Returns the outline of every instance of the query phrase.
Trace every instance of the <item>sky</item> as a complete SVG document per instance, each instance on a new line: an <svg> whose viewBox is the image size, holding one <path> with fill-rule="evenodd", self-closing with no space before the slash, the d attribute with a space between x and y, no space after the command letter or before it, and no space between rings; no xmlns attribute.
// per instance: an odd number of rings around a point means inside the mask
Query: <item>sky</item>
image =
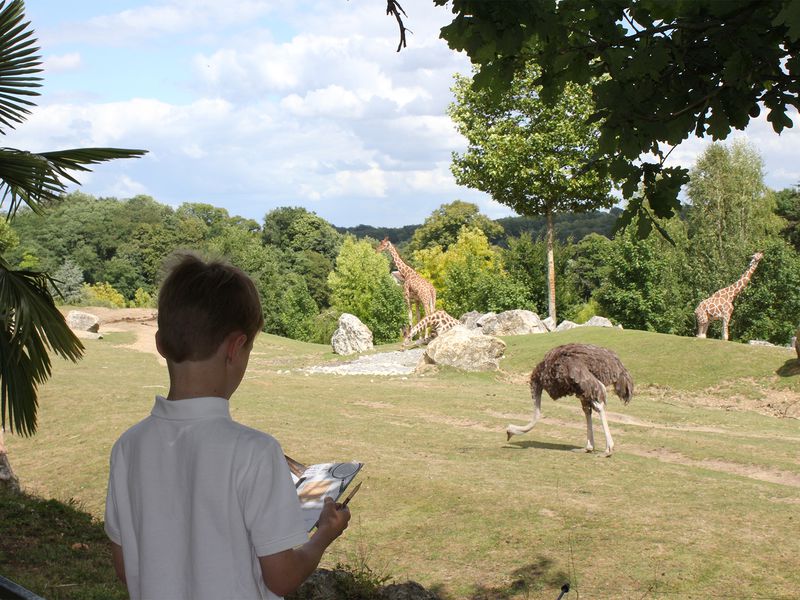
<svg viewBox="0 0 800 600"><path fill-rule="evenodd" d="M451 153L465 150L466 144L446 114L454 73L470 74L470 62L439 39L439 29L453 18L448 7L436 7L431 0L404 0L409 46L397 53L398 31L394 18L386 15L384 0L27 0L25 9L38 38L44 65L42 94L27 121L5 135L1 145L35 151L108 146L149 150L145 158L108 162L79 177L82 191L97 196L130 197L143 193L175 208L184 202L205 202L260 222L268 211L281 206L302 206L338 226L369 225L391 227L422 223L437 207L458 199L474 203L491 219L515 214L483 193L456 184L450 171ZM763 114L742 133L763 156L767 185L777 190L800 183L800 118L793 112L794 128L776 136ZM674 150L669 162L690 167L710 141L691 139Z"/></svg>

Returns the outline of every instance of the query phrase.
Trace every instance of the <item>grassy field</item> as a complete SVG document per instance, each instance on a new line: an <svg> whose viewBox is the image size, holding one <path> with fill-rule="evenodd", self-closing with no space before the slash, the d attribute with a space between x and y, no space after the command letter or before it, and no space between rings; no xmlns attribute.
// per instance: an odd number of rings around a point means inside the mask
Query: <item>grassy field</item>
<svg viewBox="0 0 800 600"><path fill-rule="evenodd" d="M507 338L508 348L499 373L469 374L447 369L423 376L383 377L306 374L294 368L336 359L327 347L303 344L265 335L258 338L246 379L232 401L233 418L276 435L289 455L305 463L354 458L365 462L362 489L352 504L353 522L325 560L325 567L341 562L401 581L413 579L451 599L555 599L562 584L570 581L573 599L797 598L800 580L796 562L800 549L800 369L793 353L784 350L639 332L592 328L545 335ZM121 432L149 412L154 394L166 391L166 371L152 355L124 348L134 334L120 333L87 343L87 355L78 365L57 361L53 378L41 391L38 435L31 439L8 436L10 460L27 493L62 501L54 511L84 511L101 520L110 447ZM596 343L616 350L635 378L636 394L627 408L612 395L609 401L610 423L617 450L611 458L581 452L585 439L584 419L576 399L543 400L544 418L530 434L505 441L506 424L527 422L531 411L526 375L550 347L572 341ZM0 573L52 598L107 598L120 593L99 570L94 576L48 566L57 553L26 561L0 543ZM86 526L86 542L64 532L41 535L64 556L106 552L98 522ZM0 524L24 521L9 501L0 503ZM603 446L602 430L596 428L596 441Z"/></svg>

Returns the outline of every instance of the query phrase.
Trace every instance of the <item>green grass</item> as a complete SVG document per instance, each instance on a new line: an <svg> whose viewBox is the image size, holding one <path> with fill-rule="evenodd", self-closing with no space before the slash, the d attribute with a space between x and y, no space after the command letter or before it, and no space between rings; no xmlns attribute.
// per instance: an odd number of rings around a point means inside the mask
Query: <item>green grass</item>
<svg viewBox="0 0 800 600"><path fill-rule="evenodd" d="M492 599L555 598L566 580L584 598L794 598L800 581L795 562L800 550L797 516L800 505L799 420L764 414L766 403L800 398L800 375L791 354L783 350L633 331L582 329L555 334L504 338L508 345L501 373L463 373L448 368L425 376L391 377L309 375L289 368L337 360L328 347L260 336L245 380L232 401L233 418L276 435L289 455L307 463L343 458L364 460L363 487L352 504L352 525L326 558L323 565L366 563L376 574L417 581L447 598ZM121 347L131 342L130 334L109 334L104 341L87 341L87 356L77 365L57 361L53 379L42 388L39 433L31 439L8 436L9 457L24 488L37 496L66 502L73 499L96 520L102 517L109 451L119 434L150 411L153 394L166 390L166 370L151 356ZM633 374L638 392L627 407L612 396L609 401L616 451L612 459L580 452L585 440L583 417L576 399L543 400L544 418L531 433L505 441L504 426L529 420L530 399L524 377L551 346L570 341L584 341L615 349ZM48 573L49 558L36 553L30 561L10 560L5 549L0 555L0 573L49 597L93 598L89 584L55 589L57 582L75 583L80 565L63 557L63 574ZM101 562L95 566L98 585L113 581L112 569ZM0 497L0 519L6 532L7 502ZM100 531L98 522L85 521L87 532ZM39 529L25 535L54 541ZM595 440L602 446L602 431L597 427Z"/></svg>

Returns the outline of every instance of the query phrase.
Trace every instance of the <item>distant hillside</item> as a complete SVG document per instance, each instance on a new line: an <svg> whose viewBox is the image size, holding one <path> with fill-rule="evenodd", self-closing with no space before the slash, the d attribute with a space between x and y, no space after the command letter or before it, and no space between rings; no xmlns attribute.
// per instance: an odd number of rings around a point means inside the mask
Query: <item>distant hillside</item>
<svg viewBox="0 0 800 600"><path fill-rule="evenodd" d="M613 208L609 211L597 211L581 214L564 214L555 216L556 234L560 241L564 242L571 238L576 241L591 233L597 233L610 238L615 223L622 210L618 208ZM498 219L495 221L503 226L504 234L498 238L492 239L492 243L505 246L507 237L517 237L525 233L530 233L534 239L544 236L546 225L544 217L526 217L518 216ZM409 225L397 228L385 227L376 227L364 224L353 227L336 227L338 232L351 234L358 238L370 237L380 240L387 236L395 246L411 240L415 230L421 225Z"/></svg>

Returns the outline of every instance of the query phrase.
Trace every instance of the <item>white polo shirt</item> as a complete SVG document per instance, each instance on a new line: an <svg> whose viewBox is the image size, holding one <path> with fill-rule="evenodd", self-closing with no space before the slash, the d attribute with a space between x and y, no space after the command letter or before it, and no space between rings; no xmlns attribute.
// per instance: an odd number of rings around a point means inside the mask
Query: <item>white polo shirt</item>
<svg viewBox="0 0 800 600"><path fill-rule="evenodd" d="M201 600L278 598L264 584L258 558L304 544L308 538L295 489L280 445L273 437L232 421L226 398L205 397L172 401L157 396L151 415L124 433L112 448L104 530L112 541L122 546L128 590L132 599Z"/></svg>

